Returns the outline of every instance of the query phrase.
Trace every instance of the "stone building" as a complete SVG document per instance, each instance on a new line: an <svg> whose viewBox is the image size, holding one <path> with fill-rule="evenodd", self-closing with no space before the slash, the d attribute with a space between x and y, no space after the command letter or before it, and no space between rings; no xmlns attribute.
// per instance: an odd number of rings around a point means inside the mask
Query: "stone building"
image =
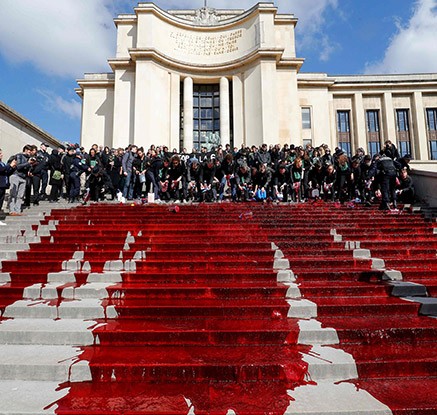
<svg viewBox="0 0 437 415"><path fill-rule="evenodd" d="M52 148L57 148L61 143L60 141L30 121L2 102L0 100L0 147L3 151L4 156L3 161L7 161L9 157L22 151L22 148L27 144L31 144L35 145L39 148L42 143L48 144Z"/></svg>
<svg viewBox="0 0 437 415"><path fill-rule="evenodd" d="M360 146L373 154L380 149L386 139L391 139L403 154L409 153L428 170L437 168L437 74L404 75L336 76L320 73L305 73L301 70L305 59L296 56L295 29L298 19L292 14L279 14L273 3L260 3L249 10L217 10L205 7L198 10L163 11L152 3L138 3L132 15L120 15L114 20L118 31L116 56L108 60L113 72L102 74L87 74L79 82L77 93L83 98L82 145L87 148L94 143L103 143L111 147L125 147L130 143L148 146L161 144L178 149L229 144L233 146L284 143L340 146L351 154Z"/></svg>

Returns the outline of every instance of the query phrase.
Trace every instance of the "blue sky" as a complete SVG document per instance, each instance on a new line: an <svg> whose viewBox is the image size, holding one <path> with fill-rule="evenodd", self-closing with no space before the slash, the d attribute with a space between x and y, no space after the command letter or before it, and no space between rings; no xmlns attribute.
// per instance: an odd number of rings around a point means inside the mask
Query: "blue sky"
<svg viewBox="0 0 437 415"><path fill-rule="evenodd" d="M137 1L126 0L0 0L0 14L2 21L0 28L0 100L62 141L80 142L80 128L81 102L75 93L76 79L81 78L85 72L110 72L106 59L115 56L116 34L112 19L120 13L132 13ZM292 13L300 19L297 28L297 55L306 59L302 72L326 72L330 74L416 73L437 72L437 0L277 0L275 4L281 13ZM164 9L187 8L197 8L203 6L203 0L157 0L157 4ZM249 8L257 2L249 0L208 0L210 7L223 8Z"/></svg>

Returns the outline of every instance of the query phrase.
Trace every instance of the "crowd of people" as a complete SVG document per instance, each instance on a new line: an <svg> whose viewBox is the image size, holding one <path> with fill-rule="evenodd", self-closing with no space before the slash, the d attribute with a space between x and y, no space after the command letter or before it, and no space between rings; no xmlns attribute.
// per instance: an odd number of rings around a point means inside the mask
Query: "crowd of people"
<svg viewBox="0 0 437 415"><path fill-rule="evenodd" d="M228 145L219 146L208 151L206 147L189 152L185 149L181 152L162 146L145 149L136 145L115 149L95 145L88 151L77 145L66 147L62 145L48 153L48 145L42 144L39 149L33 145L26 145L21 153L9 157L7 162L2 161L3 154L0 149L0 211L3 206L6 191L9 187L9 215L22 215L23 208L47 199L54 204L63 196L71 203L103 200L107 198L124 202L135 200L145 200L149 194L154 202L211 202L227 200L238 201L269 201L281 203L293 203L316 199L330 201L362 203L368 205L379 202L381 210L397 209L397 203L413 203L415 196L413 180L410 176L410 155L400 156L394 144L388 139L379 154L370 156L360 147L353 156L349 156L340 147L332 151L326 144L314 148L310 146L279 145L232 148Z"/></svg>

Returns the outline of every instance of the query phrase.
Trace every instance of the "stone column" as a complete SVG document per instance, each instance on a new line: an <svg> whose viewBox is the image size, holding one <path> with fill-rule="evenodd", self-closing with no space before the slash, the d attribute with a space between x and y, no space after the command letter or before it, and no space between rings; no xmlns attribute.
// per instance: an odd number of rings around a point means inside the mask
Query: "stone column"
<svg viewBox="0 0 437 415"><path fill-rule="evenodd" d="M220 132L221 144L224 145L230 143L230 111L229 88L229 80L225 77L220 78Z"/></svg>
<svg viewBox="0 0 437 415"><path fill-rule="evenodd" d="M243 74L239 75L233 75L233 103L234 135L234 146L240 147L243 142L246 146L245 127L244 100L244 93Z"/></svg>
<svg viewBox="0 0 437 415"><path fill-rule="evenodd" d="M190 77L186 77L184 80L184 134L184 146L188 152L191 152L193 145L193 79Z"/></svg>
<svg viewBox="0 0 437 415"><path fill-rule="evenodd" d="M354 96L354 110L352 115L354 120L354 130L357 147L362 147L365 151L366 155L368 151L367 138L367 129L366 120L363 102L363 97L362 93L356 93Z"/></svg>
<svg viewBox="0 0 437 415"><path fill-rule="evenodd" d="M122 69L115 69L115 76L114 101L114 113L113 142L108 146L116 148L121 147L125 148L130 143L134 142L134 120L135 92L135 72L133 71Z"/></svg>
<svg viewBox="0 0 437 415"><path fill-rule="evenodd" d="M170 120L170 145L171 149L180 147L180 112L181 108L180 103L180 75L175 73L170 73L170 115L169 113ZM188 150L191 151L191 149Z"/></svg>
<svg viewBox="0 0 437 415"><path fill-rule="evenodd" d="M413 97L413 105L412 112L413 120L412 124L415 125L413 144L413 157L418 160L429 160L429 145L427 133L427 127L425 113L424 109L422 91L415 91Z"/></svg>
<svg viewBox="0 0 437 415"><path fill-rule="evenodd" d="M397 141L396 128L396 124L393 104L392 93L390 92L385 92L383 99L383 120L385 128L386 136L384 141L388 139L399 148Z"/></svg>

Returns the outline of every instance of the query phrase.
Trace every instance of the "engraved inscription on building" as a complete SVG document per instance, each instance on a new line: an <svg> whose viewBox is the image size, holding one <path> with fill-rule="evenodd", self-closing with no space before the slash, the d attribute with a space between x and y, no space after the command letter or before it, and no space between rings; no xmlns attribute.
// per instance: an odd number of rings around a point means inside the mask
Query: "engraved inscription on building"
<svg viewBox="0 0 437 415"><path fill-rule="evenodd" d="M192 55L209 56L228 54L239 50L239 39L241 39L243 35L243 30L241 29L229 33L217 35L205 35L207 34L198 35L180 32L171 32L170 37L174 43L174 50Z"/></svg>

